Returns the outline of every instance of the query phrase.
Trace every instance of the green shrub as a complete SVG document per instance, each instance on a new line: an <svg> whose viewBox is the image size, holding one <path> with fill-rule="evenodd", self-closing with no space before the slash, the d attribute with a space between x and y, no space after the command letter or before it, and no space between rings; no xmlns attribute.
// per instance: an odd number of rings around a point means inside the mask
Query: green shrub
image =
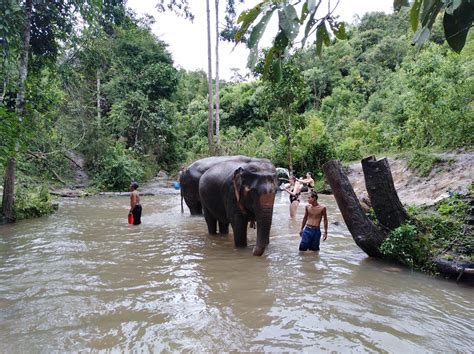
<svg viewBox="0 0 474 354"><path fill-rule="evenodd" d="M431 154L425 153L421 151L416 151L408 157L408 167L422 177L427 177L436 164L443 161L443 160Z"/></svg>
<svg viewBox="0 0 474 354"><path fill-rule="evenodd" d="M336 153L339 159L347 161L353 161L362 159L361 145L362 145L361 141L349 137L340 143L336 148Z"/></svg>
<svg viewBox="0 0 474 354"><path fill-rule="evenodd" d="M139 161L135 159L131 153L123 147L122 143L116 142L115 143L107 147L100 159L100 164L101 168L94 179L94 184L100 189L121 191L128 190L131 181L140 181L144 176L144 171Z"/></svg>
<svg viewBox="0 0 474 354"><path fill-rule="evenodd" d="M15 219L19 220L47 215L53 213L54 209L52 202L51 196L46 186L24 187L18 186L15 194L14 213Z"/></svg>
<svg viewBox="0 0 474 354"><path fill-rule="evenodd" d="M463 219L465 216L468 209L468 202L461 200L459 194L456 193L451 197L443 200L436 205L436 209L439 214L446 216L450 216L457 219Z"/></svg>
<svg viewBox="0 0 474 354"><path fill-rule="evenodd" d="M434 268L432 260L440 256L453 260L458 259L472 259L474 252L474 234L464 231L464 219L469 205L459 197L458 193L441 201L434 206L416 207L408 207L407 210L414 223L401 226L390 233L381 245L380 250L385 257L396 260L414 269L432 272Z"/></svg>
<svg viewBox="0 0 474 354"><path fill-rule="evenodd" d="M419 232L416 226L408 223L402 225L391 232L383 242L380 248L381 253L386 257L400 262L410 267L411 269L429 271L432 267L430 248L428 238Z"/></svg>

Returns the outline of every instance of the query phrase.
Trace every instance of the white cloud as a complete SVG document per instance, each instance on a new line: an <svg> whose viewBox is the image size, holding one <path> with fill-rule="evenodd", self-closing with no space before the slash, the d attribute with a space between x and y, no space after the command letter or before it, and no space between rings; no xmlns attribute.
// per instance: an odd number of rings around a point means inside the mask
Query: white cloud
<svg viewBox="0 0 474 354"><path fill-rule="evenodd" d="M155 17L156 22L152 28L153 32L162 40L169 45L168 49L171 53L176 66L191 70L203 70L207 73L207 39L206 6L204 0L189 0L195 19L193 23L177 16L171 12L159 13L155 7L158 0L128 0L127 6L136 11L138 15L149 14ZM238 68L242 74L247 72L246 66L248 51L242 44L234 48L234 44L221 41L219 50L220 68L220 79L229 79L232 75L232 68ZM362 17L364 13L371 11L382 11L387 13L391 12L393 0L341 0L336 12L345 22L352 22L356 15ZM214 34L216 25L212 23L211 27L212 37L212 55L214 60L215 53ZM239 11L249 8L258 2L253 0L239 6ZM224 17L225 1L221 1L220 10L220 22L223 23ZM214 2L211 0L211 20L215 23ZM216 70L213 62L213 72ZM271 41L267 39L267 45Z"/></svg>

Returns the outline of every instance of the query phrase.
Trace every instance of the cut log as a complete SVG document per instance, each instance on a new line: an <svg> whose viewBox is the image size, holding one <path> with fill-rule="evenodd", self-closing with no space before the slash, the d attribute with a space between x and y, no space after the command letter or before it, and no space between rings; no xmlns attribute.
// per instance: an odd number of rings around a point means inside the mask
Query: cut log
<svg viewBox="0 0 474 354"><path fill-rule="evenodd" d="M363 210L349 180L345 174L339 161L333 160L323 165L323 169L327 181L331 188L337 204L345 222L347 227L351 234L356 244L366 253L372 257L381 257L379 248L386 236L366 215Z"/></svg>
<svg viewBox="0 0 474 354"><path fill-rule="evenodd" d="M386 158L377 161L374 156L370 156L361 161L364 175L367 192L376 216L379 222L385 227L391 230L395 229L408 221L409 217L399 199L395 188L389 164Z"/></svg>

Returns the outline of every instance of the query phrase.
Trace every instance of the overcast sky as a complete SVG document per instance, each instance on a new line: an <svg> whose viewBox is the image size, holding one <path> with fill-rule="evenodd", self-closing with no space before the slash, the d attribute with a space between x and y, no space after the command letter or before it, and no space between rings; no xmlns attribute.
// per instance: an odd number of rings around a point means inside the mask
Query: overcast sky
<svg viewBox="0 0 474 354"><path fill-rule="evenodd" d="M176 66L191 70L197 70L201 69L207 72L207 32L205 0L188 0L195 18L193 23L178 17L170 12L158 13L154 6L160 0L127 0L127 6L135 10L138 15L148 14L153 16L156 21L152 28L154 33L162 40L169 45L168 49L171 53ZM336 13L345 21L350 23L354 21L355 16L361 17L364 13L374 11L392 12L393 0L340 0ZM234 45L221 41L219 50L220 68L220 78L227 80L231 78L234 68L238 69L243 76L247 71L246 66L248 51L243 44L234 49ZM239 5L237 13L249 8L256 4L257 0L247 0L244 5ZM223 23L225 6L225 1L220 0L220 22ZM210 0L211 12L211 21L215 23L214 1ZM270 24L268 28L274 36L277 24L275 20L272 29ZM214 61L215 47L213 38L212 56ZM215 31L215 25L211 24L212 35ZM270 45L270 35L265 42ZM213 63L213 77L215 68ZM272 17L276 19L276 14Z"/></svg>

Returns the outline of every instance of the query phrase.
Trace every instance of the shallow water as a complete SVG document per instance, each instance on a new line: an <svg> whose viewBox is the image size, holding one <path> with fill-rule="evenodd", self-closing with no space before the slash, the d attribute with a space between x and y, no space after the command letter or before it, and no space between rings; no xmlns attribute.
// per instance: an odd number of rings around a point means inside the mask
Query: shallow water
<svg viewBox="0 0 474 354"><path fill-rule="evenodd" d="M180 213L180 201L177 193L153 197L142 197L144 212L142 226L127 225L128 197L101 197L61 200L59 211L54 215L0 227L0 352L38 352L92 350L201 351L274 351L403 352L472 352L474 332L473 288L410 271L368 258L355 244L344 225L331 196L322 196L320 201L329 207L329 240L321 244L320 254L298 252L299 230L305 202L299 207L297 221L289 220L287 195L277 195L270 244L263 257L252 257L252 248L255 243L255 230L250 230L248 249L234 249L231 236L209 236L204 219Z"/></svg>

